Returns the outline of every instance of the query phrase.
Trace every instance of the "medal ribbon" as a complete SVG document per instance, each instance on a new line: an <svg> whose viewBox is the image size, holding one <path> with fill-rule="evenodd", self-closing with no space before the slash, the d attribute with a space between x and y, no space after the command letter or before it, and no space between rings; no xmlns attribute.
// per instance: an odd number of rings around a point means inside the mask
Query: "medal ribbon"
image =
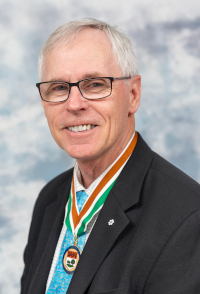
<svg viewBox="0 0 200 294"><path fill-rule="evenodd" d="M79 214L79 212L76 204L75 195L74 178L73 176L71 190L68 202L66 211L67 211L65 223L67 227L74 235L76 237L80 235L86 231L88 222L90 221L94 214L96 214L100 209L104 203L117 178L118 174L117 173L130 156L135 148L137 142L138 136L137 131L131 142L128 147L118 160L107 173L87 200Z"/></svg>

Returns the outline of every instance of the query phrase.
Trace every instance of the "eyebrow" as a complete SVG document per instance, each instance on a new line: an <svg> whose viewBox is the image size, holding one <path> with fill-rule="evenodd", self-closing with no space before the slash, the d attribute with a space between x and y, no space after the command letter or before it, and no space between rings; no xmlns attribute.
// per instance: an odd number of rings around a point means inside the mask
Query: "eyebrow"
<svg viewBox="0 0 200 294"><path fill-rule="evenodd" d="M67 82L65 80L56 78L54 78L48 81L49 82Z"/></svg>
<svg viewBox="0 0 200 294"><path fill-rule="evenodd" d="M96 71L94 72L88 73L84 75L83 76L84 80L86 78L88 78L102 77L105 75L102 75L102 73Z"/></svg>
<svg viewBox="0 0 200 294"><path fill-rule="evenodd" d="M81 79L81 80L89 78L103 77L105 75L102 75L102 73L96 71L94 72L84 74L82 78ZM52 78L54 79L49 80L49 82L66 82L66 80L57 78Z"/></svg>

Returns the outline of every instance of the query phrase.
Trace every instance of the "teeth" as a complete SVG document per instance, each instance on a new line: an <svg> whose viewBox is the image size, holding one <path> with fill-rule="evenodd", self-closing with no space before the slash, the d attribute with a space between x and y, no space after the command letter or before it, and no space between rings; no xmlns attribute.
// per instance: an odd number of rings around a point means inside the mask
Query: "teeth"
<svg viewBox="0 0 200 294"><path fill-rule="evenodd" d="M78 132L79 131L79 127L78 126L74 126L74 132Z"/></svg>
<svg viewBox="0 0 200 294"><path fill-rule="evenodd" d="M81 125L68 127L69 130L73 132L80 132L84 131L89 130L95 127L95 125L91 125L89 124L87 125Z"/></svg>

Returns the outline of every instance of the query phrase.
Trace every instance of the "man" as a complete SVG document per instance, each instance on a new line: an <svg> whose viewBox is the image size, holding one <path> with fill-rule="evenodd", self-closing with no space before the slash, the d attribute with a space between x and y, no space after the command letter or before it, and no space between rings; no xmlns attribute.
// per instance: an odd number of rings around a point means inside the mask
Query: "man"
<svg viewBox="0 0 200 294"><path fill-rule="evenodd" d="M137 72L135 57L129 40L123 33L103 22L91 19L86 19L68 23L57 29L46 42L41 52L39 62L39 72L41 83L37 84L48 123L53 137L57 144L76 160L75 167L54 179L44 187L38 198L34 209L28 242L24 255L25 267L22 279L22 294L63 293L75 294L88 293L111 293L194 294L200 293L200 189L198 184L153 152L135 130L134 115L138 108L141 94L141 79Z"/></svg>

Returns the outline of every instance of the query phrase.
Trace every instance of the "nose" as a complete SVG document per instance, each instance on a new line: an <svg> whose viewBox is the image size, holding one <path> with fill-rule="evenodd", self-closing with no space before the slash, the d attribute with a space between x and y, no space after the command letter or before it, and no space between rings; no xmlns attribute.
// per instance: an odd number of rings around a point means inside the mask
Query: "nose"
<svg viewBox="0 0 200 294"><path fill-rule="evenodd" d="M68 99L66 101L66 109L70 112L77 112L81 110L86 110L88 107L88 101L84 98L82 96L80 92L78 87L76 86L72 86L70 92Z"/></svg>

